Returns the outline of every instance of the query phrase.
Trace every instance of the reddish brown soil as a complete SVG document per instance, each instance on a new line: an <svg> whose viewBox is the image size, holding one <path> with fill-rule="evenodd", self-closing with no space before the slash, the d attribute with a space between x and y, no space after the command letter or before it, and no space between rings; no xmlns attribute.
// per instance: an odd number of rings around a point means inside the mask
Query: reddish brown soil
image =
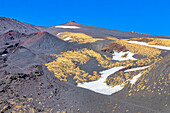
<svg viewBox="0 0 170 113"><path fill-rule="evenodd" d="M102 49L101 50L101 51L111 53L113 53L113 50L115 50L119 52L121 51L125 52L129 50L124 46L120 46L122 45L115 43L111 43L107 45Z"/></svg>
<svg viewBox="0 0 170 113"><path fill-rule="evenodd" d="M74 22L76 21L71 21L69 22L61 25L79 25L81 24Z"/></svg>
<svg viewBox="0 0 170 113"><path fill-rule="evenodd" d="M45 32L43 32L37 31L39 32L34 32L38 34L37 35L36 37L25 42L20 45L25 45L25 44L33 42L41 37Z"/></svg>

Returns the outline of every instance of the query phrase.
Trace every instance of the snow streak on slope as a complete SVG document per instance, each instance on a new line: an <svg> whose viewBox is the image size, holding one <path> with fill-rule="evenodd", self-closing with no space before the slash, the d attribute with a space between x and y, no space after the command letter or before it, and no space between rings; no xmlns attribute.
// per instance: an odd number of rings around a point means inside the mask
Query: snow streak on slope
<svg viewBox="0 0 170 113"><path fill-rule="evenodd" d="M69 40L72 40L72 37L67 37L67 35L65 35L63 36L64 40L63 38L62 40L70 42L74 42ZM63 32L61 32L57 34L57 36L61 34ZM65 37L66 37L66 38L65 39Z"/></svg>
<svg viewBox="0 0 170 113"><path fill-rule="evenodd" d="M130 84L133 85L138 79L139 78L141 77L142 73L141 71L140 73L135 76L130 80Z"/></svg>
<svg viewBox="0 0 170 113"><path fill-rule="evenodd" d="M133 57L134 53L129 52L131 51L124 52L122 51L118 53L119 52L114 51L112 60L124 61L125 60L138 60ZM121 56L125 56L123 55L127 54L127 56L123 57Z"/></svg>
<svg viewBox="0 0 170 113"><path fill-rule="evenodd" d="M67 41L68 41L72 39L71 37L68 37L62 40Z"/></svg>
<svg viewBox="0 0 170 113"><path fill-rule="evenodd" d="M139 67L126 70L123 72L129 72L133 71L142 70L148 68L150 66L145 66L143 67Z"/></svg>
<svg viewBox="0 0 170 113"><path fill-rule="evenodd" d="M54 26L57 28L64 28L73 29L77 29L81 27L76 26Z"/></svg>
<svg viewBox="0 0 170 113"><path fill-rule="evenodd" d="M100 72L101 76L101 78L95 81L89 82L84 82L84 84L78 83L78 85L76 86L80 87L94 91L94 92L106 95L110 95L119 91L123 89L124 88L124 84L125 82L120 85L117 85L113 87L112 86L108 86L105 82L105 81L107 78L107 77L124 68L123 66L119 67L116 67ZM130 81L130 84L133 85L138 79L139 78L141 77L142 73L141 71L140 73L135 76L130 80L129 79L125 81L127 82L128 81ZM143 66L145 67L140 67L126 70L123 72L128 72L132 71L141 70L148 68L150 66Z"/></svg>
<svg viewBox="0 0 170 113"><path fill-rule="evenodd" d="M100 79L96 80L97 81L88 82L84 82L84 84L78 83L78 85L76 86L91 90L98 93L106 95L110 95L123 89L123 84L114 86L115 87L108 86L105 82L106 78L110 75L118 71L120 71L118 70L125 68L122 66L120 67L116 67L100 72L102 74Z"/></svg>
<svg viewBox="0 0 170 113"><path fill-rule="evenodd" d="M128 43L129 43L142 45L155 48L166 50L170 50L170 47L164 46L154 45L150 45L144 42L134 41L124 41Z"/></svg>
<svg viewBox="0 0 170 113"><path fill-rule="evenodd" d="M57 36L61 34L63 32L61 32L57 34Z"/></svg>

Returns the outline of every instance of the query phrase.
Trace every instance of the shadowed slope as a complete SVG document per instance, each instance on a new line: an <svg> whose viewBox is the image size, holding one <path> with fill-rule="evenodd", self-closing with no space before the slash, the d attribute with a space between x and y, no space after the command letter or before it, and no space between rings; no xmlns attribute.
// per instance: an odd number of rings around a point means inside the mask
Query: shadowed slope
<svg viewBox="0 0 170 113"><path fill-rule="evenodd" d="M57 37L50 34L46 32L40 32L37 36L31 39L26 41L23 45L33 51L37 53L57 53L65 51L69 49L71 49L75 47L72 43L66 42L62 40Z"/></svg>
<svg viewBox="0 0 170 113"><path fill-rule="evenodd" d="M22 38L26 37L27 35L23 33L21 33L17 31L15 31L11 30L1 35L0 38L2 40L6 43L3 43L6 45L18 43L22 40Z"/></svg>
<svg viewBox="0 0 170 113"><path fill-rule="evenodd" d="M41 64L43 63L42 60L39 59L37 55L32 52L28 49L24 47L18 47L13 54L11 54L8 58L7 62L8 66L6 70L13 73L19 73L24 72L28 69L27 68L33 65Z"/></svg>

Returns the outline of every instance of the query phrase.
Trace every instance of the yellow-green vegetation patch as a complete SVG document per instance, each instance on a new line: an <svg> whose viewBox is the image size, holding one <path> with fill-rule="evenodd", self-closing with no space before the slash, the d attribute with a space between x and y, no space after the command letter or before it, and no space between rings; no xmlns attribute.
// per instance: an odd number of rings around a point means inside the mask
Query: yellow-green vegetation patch
<svg viewBox="0 0 170 113"><path fill-rule="evenodd" d="M170 46L170 39L154 39L153 37L153 41L149 42L148 43L148 44L153 45L157 45L166 46Z"/></svg>
<svg viewBox="0 0 170 113"><path fill-rule="evenodd" d="M106 79L106 82L108 85L113 87L117 85L122 85L120 84L124 83L124 85L128 85L126 84L135 76L141 72L141 70L136 70L138 71L134 71L128 72L120 71L111 76Z"/></svg>
<svg viewBox="0 0 170 113"><path fill-rule="evenodd" d="M106 39L113 40L120 40L118 38L114 37L106 37Z"/></svg>
<svg viewBox="0 0 170 113"><path fill-rule="evenodd" d="M164 72L158 75L157 74L153 74L151 78L153 79L150 79L149 75L148 75L151 70L157 68L157 65L159 65L159 63L157 64L155 64L150 67L144 71L143 72L141 77L139 78L138 83L129 90L129 94L127 96L137 95L138 93L136 92L142 91L146 91L141 95L144 97L147 95L145 94L150 95L168 95L170 94L167 87L169 86L170 76L169 70L167 70ZM156 81L153 80L157 79L156 80Z"/></svg>
<svg viewBox="0 0 170 113"><path fill-rule="evenodd" d="M129 51L135 54L137 54L149 57L149 58L153 57L158 56L161 54L161 50L155 48L149 47L143 45L133 44L128 43L118 40L114 42L116 43L126 47Z"/></svg>
<svg viewBox="0 0 170 113"><path fill-rule="evenodd" d="M103 39L98 38L94 38L91 36L87 35L83 33L79 33L67 32L63 32L58 35L57 36L62 39L66 39L66 38L70 37L72 38L68 41L75 41L79 43L79 44L88 43L95 42L99 40L105 40Z"/></svg>
<svg viewBox="0 0 170 113"><path fill-rule="evenodd" d="M86 63L90 60L90 58L87 54L88 50L89 51L91 50L83 49L81 50L73 51L69 51L62 53L58 55L54 55L58 58L55 61L45 64L47 66L48 70L54 72L55 76L62 81L67 81L68 76L70 76L74 75L74 78L72 79L76 79L76 82L79 83L86 82L88 80L96 80L100 78L100 77L97 73L97 71L93 71L93 75L91 75L83 70L82 71L76 63L80 63L80 65L82 65Z"/></svg>
<svg viewBox="0 0 170 113"><path fill-rule="evenodd" d="M128 67L133 66L141 66L150 64L157 61L161 59L160 57L156 57L148 58L141 59L134 62L133 60L129 60L120 62L119 61L115 62L111 61L111 58L104 55L102 56L101 54L90 49L85 48L79 50L69 51L56 55L54 54L53 56L56 56L56 60L53 61L44 65L48 66L47 67L49 71L54 72L55 76L60 80L63 81L67 81L68 76L72 76L73 74L74 78L72 79L75 79L77 83L82 83L87 81L90 80L95 81L93 80L97 80L101 77L100 76L97 71L94 70L92 75L91 75L85 71L80 69L80 67L75 63L79 63L81 65L85 64L90 60L90 56L91 57L95 58L98 62L98 66L99 65L104 68L110 68L120 66Z"/></svg>
<svg viewBox="0 0 170 113"><path fill-rule="evenodd" d="M108 61L112 60L112 58L107 56L108 55L103 55L105 59L110 60Z"/></svg>
<svg viewBox="0 0 170 113"><path fill-rule="evenodd" d="M113 38L115 41L111 43L110 42L110 47L111 47L115 45L116 46L120 45L120 47L112 47L115 48L119 49L123 47L124 47L129 51L137 55L139 55L143 56L143 58L139 58L139 59L135 61L133 60L119 61L112 63L114 62L107 62L109 63L105 62L106 63L100 62L102 63L98 62L105 68L111 68L117 66L131 67L130 66L136 67L149 65L160 60L161 59L163 58L160 56L162 51L156 48L149 47L142 45L127 43L123 41L126 41L126 39L119 39L121 40L114 38ZM126 54L123 56L121 57L126 57ZM120 50L116 50L114 51L118 51ZM106 58L108 61L110 60Z"/></svg>

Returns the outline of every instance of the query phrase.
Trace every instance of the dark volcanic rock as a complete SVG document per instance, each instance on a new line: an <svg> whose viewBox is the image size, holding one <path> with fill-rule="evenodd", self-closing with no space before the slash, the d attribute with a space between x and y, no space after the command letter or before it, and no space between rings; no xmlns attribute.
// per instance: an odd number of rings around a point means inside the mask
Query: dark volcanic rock
<svg viewBox="0 0 170 113"><path fill-rule="evenodd" d="M67 50L72 49L74 48L74 50L76 46L73 44L62 40L57 37L46 32L41 32L39 35L25 42L23 45L24 46L28 48L32 51L38 53L42 53L46 54L53 53L59 53Z"/></svg>
<svg viewBox="0 0 170 113"><path fill-rule="evenodd" d="M28 49L24 47L18 47L13 54L11 54L8 58L7 62L8 66L6 70L13 73L25 72L27 71L26 69L32 65L37 65L43 63L37 56L37 55L33 53Z"/></svg>
<svg viewBox="0 0 170 113"><path fill-rule="evenodd" d="M22 33L27 33L28 34L32 33L36 31L39 31L36 27L30 24L23 23L18 21L14 19L4 18L6 17L0 17L0 34L2 34L11 30L18 31Z"/></svg>
<svg viewBox="0 0 170 113"><path fill-rule="evenodd" d="M19 43L24 39L24 37L28 36L27 35L23 33L21 33L17 31L9 30L11 31L9 31L5 33L0 36L0 39L4 41L3 44L3 45L7 45Z"/></svg>

